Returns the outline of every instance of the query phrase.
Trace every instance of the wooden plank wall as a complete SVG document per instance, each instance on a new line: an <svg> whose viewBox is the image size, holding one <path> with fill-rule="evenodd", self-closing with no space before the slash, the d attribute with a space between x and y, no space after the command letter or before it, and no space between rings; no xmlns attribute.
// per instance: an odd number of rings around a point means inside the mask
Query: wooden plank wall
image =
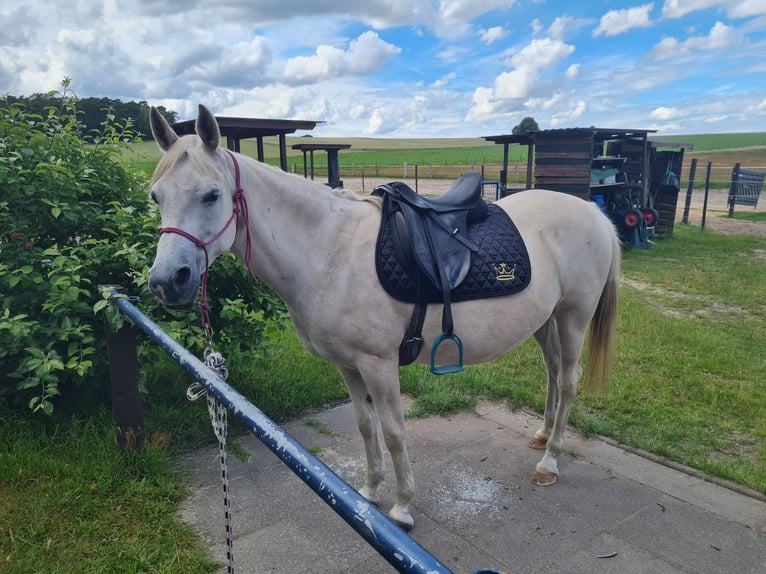
<svg viewBox="0 0 766 574"><path fill-rule="evenodd" d="M590 175L592 148L593 143L592 138L580 138L569 140L563 139L558 138L549 140L541 138L536 141L535 152L535 187L569 193L588 200L590 196Z"/></svg>

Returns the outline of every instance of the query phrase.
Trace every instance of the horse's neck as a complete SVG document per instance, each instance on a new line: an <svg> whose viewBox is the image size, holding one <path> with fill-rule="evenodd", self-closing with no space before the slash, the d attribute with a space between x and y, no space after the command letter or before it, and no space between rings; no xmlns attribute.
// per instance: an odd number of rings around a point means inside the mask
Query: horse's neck
<svg viewBox="0 0 766 574"><path fill-rule="evenodd" d="M242 182L249 204L252 252L251 269L290 305L296 305L298 298L305 297L308 287L332 278L347 243L361 239L358 235L360 230L369 230L374 235L378 232L374 221L376 208L366 202L342 197L325 186L297 176L290 175L260 164L248 162L248 174ZM235 252L244 261L244 237L239 237Z"/></svg>

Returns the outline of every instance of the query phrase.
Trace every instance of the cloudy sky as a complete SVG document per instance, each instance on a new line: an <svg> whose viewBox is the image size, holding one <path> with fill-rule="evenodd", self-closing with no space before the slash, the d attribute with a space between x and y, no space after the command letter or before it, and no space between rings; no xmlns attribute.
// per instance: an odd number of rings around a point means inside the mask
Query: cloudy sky
<svg viewBox="0 0 766 574"><path fill-rule="evenodd" d="M314 131L315 136L468 137L507 133L525 116L533 116L542 128L591 126L659 129L661 134L766 131L766 0L658 0L654 2L519 0L59 0L3 0L0 10L0 94L27 95L56 89L66 75L77 95L145 101L177 111L182 119L193 118L199 102L221 115L316 120L327 122Z"/></svg>

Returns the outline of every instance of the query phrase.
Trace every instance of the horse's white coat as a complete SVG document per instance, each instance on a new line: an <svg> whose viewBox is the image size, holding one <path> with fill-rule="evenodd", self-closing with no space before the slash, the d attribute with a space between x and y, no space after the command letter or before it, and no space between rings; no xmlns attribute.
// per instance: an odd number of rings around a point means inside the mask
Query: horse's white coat
<svg viewBox="0 0 766 574"><path fill-rule="evenodd" d="M385 472L379 429L390 452L397 481L397 497L389 516L407 528L413 524L409 506L414 490L399 392L398 348L413 308L388 296L378 282L373 255L381 213L377 202L339 195L320 184L275 169L243 156L237 156L249 209L253 271L284 299L300 338L310 352L337 365L348 388L364 442L367 461L367 481L360 491L371 503L379 503L377 491ZM549 377L545 419L532 444L547 449L535 471L538 484L552 484L558 476L557 462L567 418L582 373L581 354L587 328L593 319L591 363L596 379L605 377L613 350L620 247L611 222L591 204L565 194L532 189L500 200L498 205L510 212L526 243L532 264L531 282L525 291L511 296L453 304L454 325L463 342L465 364L492 361L533 335L541 346ZM155 173L152 195L159 205L163 227L178 227L203 240L216 236L232 213L235 188L233 162L219 146L218 127L212 115L201 105L196 135L178 138L159 113L152 112L152 130L165 153ZM175 234L162 234L149 278L150 289L169 305L186 305L194 300L205 265L204 253L185 237ZM230 249L244 261L246 234L233 226L208 248L210 260ZM440 334L441 306L430 305L424 328L424 349L418 361L427 363L431 342ZM456 361L456 357L443 356L439 362Z"/></svg>

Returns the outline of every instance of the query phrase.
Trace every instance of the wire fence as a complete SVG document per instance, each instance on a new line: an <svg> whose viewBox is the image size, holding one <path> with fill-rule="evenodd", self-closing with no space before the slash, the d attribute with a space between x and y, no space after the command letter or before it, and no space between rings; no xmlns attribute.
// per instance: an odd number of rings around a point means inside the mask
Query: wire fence
<svg viewBox="0 0 766 574"><path fill-rule="evenodd" d="M410 164L406 163L394 165L372 164L366 165L340 164L340 179L377 178L396 180L452 180L469 171L479 171L484 181L501 181L502 164L480 164L476 163L460 165L419 164ZM716 188L728 188L731 183L734 166L712 165L711 169L710 186ZM524 187L527 180L527 162L508 163L507 185L511 187ZM328 176L327 165L315 164L314 168L313 179L324 182ZM688 182L691 161L684 163L680 178L682 182ZM303 174L303 164L293 163L289 170L297 174ZM747 166L743 165L741 169L766 172L766 166ZM698 173L695 179L695 188L705 187L704 178L700 178Z"/></svg>

